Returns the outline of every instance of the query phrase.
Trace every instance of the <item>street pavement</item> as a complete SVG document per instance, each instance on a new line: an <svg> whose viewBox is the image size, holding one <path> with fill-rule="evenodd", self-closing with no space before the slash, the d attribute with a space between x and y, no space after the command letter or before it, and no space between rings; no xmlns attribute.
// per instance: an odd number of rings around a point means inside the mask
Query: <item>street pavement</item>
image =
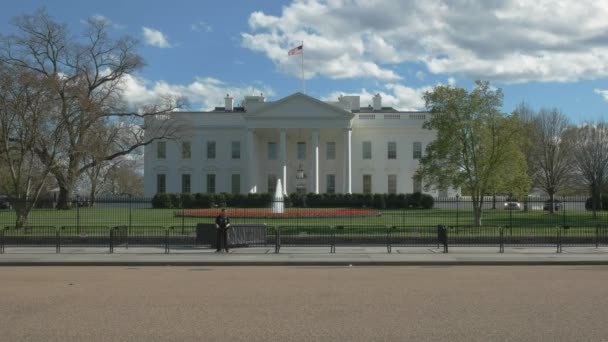
<svg viewBox="0 0 608 342"><path fill-rule="evenodd" d="M94 341L431 341L551 341L606 341L608 337L608 301L607 296L608 266L435 266L379 267L342 266L328 267L199 267L0 267L0 340L5 341Z"/></svg>
<svg viewBox="0 0 608 342"><path fill-rule="evenodd" d="M25 248L7 247L4 254L0 254L0 266L62 266L128 266L191 265L257 266L316 265L329 266L354 265L575 265L579 264L594 265L608 265L608 247L564 247L561 253L556 253L556 247L527 247L505 248L505 253L498 253L498 247L450 247L449 253L443 253L443 249L422 247L408 248L393 248L391 253L387 253L387 249L382 247L337 247L335 253L330 253L330 247L284 247L277 254L272 247L246 248L234 248L228 253L216 253L211 249L195 248L173 249L166 255L163 248L117 248L111 255L107 248L62 248L60 253L55 253L55 248Z"/></svg>

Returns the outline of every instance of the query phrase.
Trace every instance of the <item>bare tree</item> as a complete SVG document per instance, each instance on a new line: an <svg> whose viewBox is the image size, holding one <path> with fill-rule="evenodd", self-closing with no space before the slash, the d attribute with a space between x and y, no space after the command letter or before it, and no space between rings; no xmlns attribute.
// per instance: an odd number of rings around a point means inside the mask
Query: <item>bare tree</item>
<svg viewBox="0 0 608 342"><path fill-rule="evenodd" d="M19 228L27 225L28 217L49 177L50 171L54 166L61 138L61 134L57 127L48 127L47 122L52 119L48 115L50 109L49 93L41 80L34 73L21 70L16 70L0 64L0 171L6 175L0 186L0 190L8 195L9 201L16 212L16 219L15 226ZM37 157L36 150L42 144L49 158L42 161Z"/></svg>
<svg viewBox="0 0 608 342"><path fill-rule="evenodd" d="M3 44L0 53L0 62L31 72L44 79L53 95L54 108L57 120L47 123L63 128L62 149L59 154L59 162L51 169L60 189L57 208L68 208L76 181L84 171L98 164L127 154L158 139L173 138L176 131L173 127L174 120L160 120L153 127L153 131L144 136L143 132L147 117L168 113L184 105L185 101L182 97L169 95L160 97L157 102L143 106L137 110L128 111L122 98L123 91L121 86L127 76L143 67L143 60L135 51L137 42L131 37L113 38L108 34L109 24L106 20L89 19L82 39L73 39L65 25L57 23L45 11L41 10L13 20L18 34L2 37ZM122 122L113 128L128 131L123 139L113 140L107 135L101 142L95 135L96 131L111 122ZM113 145L110 153L85 162L87 153L93 145L101 143ZM44 147L40 146L36 151L42 163L48 163L53 158Z"/></svg>
<svg viewBox="0 0 608 342"><path fill-rule="evenodd" d="M585 124L579 127L574 128L567 132L568 143L572 144L573 148L575 174L580 178L590 191L592 202L593 218L597 217L596 211L601 208L601 190L606 183L608 175L608 125L602 121L594 124Z"/></svg>
<svg viewBox="0 0 608 342"><path fill-rule="evenodd" d="M550 206L550 213L554 213L555 206L554 203L554 195L569 185L573 172L573 165L572 144L564 137L571 125L569 120L559 109L542 109L531 120L532 133L530 138L531 142L527 153L531 156L528 160L531 177L535 185L543 190L547 193L552 204Z"/></svg>

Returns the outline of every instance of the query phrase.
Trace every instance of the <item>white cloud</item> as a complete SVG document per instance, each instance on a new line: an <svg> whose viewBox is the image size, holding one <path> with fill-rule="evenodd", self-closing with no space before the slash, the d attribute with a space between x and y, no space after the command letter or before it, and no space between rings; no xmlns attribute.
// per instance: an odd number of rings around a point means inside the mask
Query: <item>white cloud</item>
<svg viewBox="0 0 608 342"><path fill-rule="evenodd" d="M414 111L424 109L424 103L423 96L426 91L431 91L434 87L428 86L417 88L412 88L401 84L393 83L389 83L384 86L384 90L369 91L364 88L360 92L350 93L335 91L324 97L323 98L324 101L336 101L340 95L356 95L360 96L360 104L362 108L372 104L372 99L375 94L380 94L382 98L382 106L389 106L402 111Z"/></svg>
<svg viewBox="0 0 608 342"><path fill-rule="evenodd" d="M425 76L425 73L421 71L417 71L415 75L418 80L424 80Z"/></svg>
<svg viewBox="0 0 608 342"><path fill-rule="evenodd" d="M596 89L598 88L594 89L594 93L598 94L598 95L602 96L602 98L606 101L608 101L608 90Z"/></svg>
<svg viewBox="0 0 608 342"><path fill-rule="evenodd" d="M450 86L454 86L456 83L456 79L453 77L449 77L447 80L448 85Z"/></svg>
<svg viewBox="0 0 608 342"><path fill-rule="evenodd" d="M153 103L159 99L162 95L167 95L186 96L191 104L190 110L210 110L217 106L224 106L224 98L226 94L230 94L235 100L235 105L239 103L245 95L250 95L255 88L256 95L261 92L266 96L274 96L273 89L263 84L257 84L238 86L227 84L220 80L208 77L206 78L197 78L192 82L188 84L171 84L164 81L151 82L145 79L131 75L127 75L123 81L122 86L124 98L130 106L135 107L142 105Z"/></svg>
<svg viewBox="0 0 608 342"><path fill-rule="evenodd" d="M145 44L161 48L170 48L171 46L166 35L161 32L161 31L146 27L142 27L142 30Z"/></svg>
<svg viewBox="0 0 608 342"><path fill-rule="evenodd" d="M591 0L557 3L552 0L522 1L516 0L473 1L463 0L396 1L386 0L296 0L284 7L279 15L269 15L262 12L253 12L249 18L250 32L242 33L242 45L252 50L262 52L276 64L280 71L299 75L299 57L287 58L287 50L304 40L304 47L307 79L319 75L331 78L370 78L394 82L401 78L392 67L404 62L423 63L431 73L459 74L471 79L481 78L507 82L550 81L571 81L600 78L608 75L608 2Z"/></svg>
<svg viewBox="0 0 608 342"><path fill-rule="evenodd" d="M191 30L197 32L209 32L213 31L212 27L207 23L204 21L199 21L199 22L192 24L191 25Z"/></svg>

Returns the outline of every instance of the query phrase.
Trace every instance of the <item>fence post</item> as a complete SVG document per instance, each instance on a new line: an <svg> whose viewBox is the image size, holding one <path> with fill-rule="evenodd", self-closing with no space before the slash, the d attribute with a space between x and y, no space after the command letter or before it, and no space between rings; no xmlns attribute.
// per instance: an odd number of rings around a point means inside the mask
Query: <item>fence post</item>
<svg viewBox="0 0 608 342"><path fill-rule="evenodd" d="M130 232L132 223L132 196L133 195L129 194L129 219L128 232Z"/></svg>
<svg viewBox="0 0 608 342"><path fill-rule="evenodd" d="M0 228L0 254L4 254L4 244L5 246L4 237L4 228Z"/></svg>
<svg viewBox="0 0 608 342"><path fill-rule="evenodd" d="M275 253L279 253L280 249L280 228L278 225L275 230Z"/></svg>
<svg viewBox="0 0 608 342"><path fill-rule="evenodd" d="M596 225L595 234L595 248L598 248L599 246L599 233L600 225L598 225L600 224Z"/></svg>
<svg viewBox="0 0 608 342"><path fill-rule="evenodd" d="M562 251L562 231L563 227L559 227L558 225L557 230L557 253L561 253Z"/></svg>
<svg viewBox="0 0 608 342"><path fill-rule="evenodd" d="M562 226L565 227L566 225L566 207L565 196L562 196L562 206L561 204L563 214L562 215ZM552 205L555 205L553 202Z"/></svg>
<svg viewBox="0 0 608 342"><path fill-rule="evenodd" d="M168 254L169 252L169 229L165 229L165 254Z"/></svg>
<svg viewBox="0 0 608 342"><path fill-rule="evenodd" d="M56 253L60 253L61 246L60 241L60 229L55 228L56 230Z"/></svg>
<svg viewBox="0 0 608 342"><path fill-rule="evenodd" d="M460 226L459 225L459 201L460 197L457 193L456 198L456 227Z"/></svg>
<svg viewBox="0 0 608 342"><path fill-rule="evenodd" d="M336 237L335 226L334 228L330 228L332 232L331 238L331 242L330 253L335 253L336 245Z"/></svg>
<svg viewBox="0 0 608 342"><path fill-rule="evenodd" d="M111 228L110 231L110 240L109 249L109 253L112 254L114 250L114 228Z"/></svg>
<svg viewBox="0 0 608 342"><path fill-rule="evenodd" d="M78 195L75 202L75 203L77 211L77 233L79 236L80 232L80 203L79 203L80 201L78 197Z"/></svg>
<svg viewBox="0 0 608 342"><path fill-rule="evenodd" d="M504 230L502 226L500 227L499 228L499 253L504 253Z"/></svg>
<svg viewBox="0 0 608 342"><path fill-rule="evenodd" d="M394 226L392 227L387 227L386 237L387 251L388 253L392 253L392 246L390 237L391 235L392 230Z"/></svg>

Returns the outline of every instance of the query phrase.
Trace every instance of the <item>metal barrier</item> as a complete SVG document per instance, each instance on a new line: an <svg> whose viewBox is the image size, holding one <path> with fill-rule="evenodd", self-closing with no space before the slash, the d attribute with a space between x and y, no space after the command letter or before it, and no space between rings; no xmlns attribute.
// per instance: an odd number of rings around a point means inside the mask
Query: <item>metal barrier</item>
<svg viewBox="0 0 608 342"><path fill-rule="evenodd" d="M275 252L278 253L282 246L290 246L294 247L307 246L330 246L330 253L335 253L335 247L334 230L329 226L317 225L319 226L308 225L310 226L278 226L276 233Z"/></svg>
<svg viewBox="0 0 608 342"><path fill-rule="evenodd" d="M233 247L243 247L274 246L275 253L279 253L282 247L330 246L330 253L336 253L336 246L384 246L390 254L394 246L413 247L443 247L443 252L448 254L449 246L496 246L499 253L504 253L505 247L525 246L530 247L555 247L557 253L561 253L563 248L579 246L598 247L608 245L608 228L598 224L594 227L561 225L541 228L486 226L395 226L389 227L382 225L341 225L333 227L326 225L299 225L274 227L263 224L238 224L229 239ZM180 225L167 227L142 225L136 226L84 226L63 226L58 229L53 226L28 226L20 228L6 227L0 230L0 254L6 253L6 247L55 247L56 253L60 253L62 247L68 246L81 247L100 247L109 248L109 253L114 253L116 248L133 246L150 247L163 247L166 254L173 248L185 248L212 247L211 243L202 245L197 227Z"/></svg>

